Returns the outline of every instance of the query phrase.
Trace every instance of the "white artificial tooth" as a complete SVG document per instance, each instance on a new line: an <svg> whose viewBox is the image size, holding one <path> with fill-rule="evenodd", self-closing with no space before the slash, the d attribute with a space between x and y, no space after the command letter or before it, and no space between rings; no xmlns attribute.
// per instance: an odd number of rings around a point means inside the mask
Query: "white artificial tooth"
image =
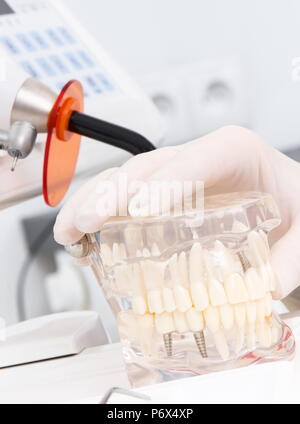
<svg viewBox="0 0 300 424"><path fill-rule="evenodd" d="M271 329L268 323L265 321L266 322L258 323L256 328L257 330L257 334L259 342L262 348L269 348L272 344L272 334Z"/></svg>
<svg viewBox="0 0 300 424"><path fill-rule="evenodd" d="M247 327L247 348L249 351L253 351L256 347L256 335L255 324L249 324Z"/></svg>
<svg viewBox="0 0 300 424"><path fill-rule="evenodd" d="M266 270L269 276L269 283L270 291L272 292L276 291L277 285L277 278L275 273L270 263L265 264Z"/></svg>
<svg viewBox="0 0 300 424"><path fill-rule="evenodd" d="M160 256L161 254L160 250L157 244L155 243L154 243L151 250L152 256L157 257L155 256Z"/></svg>
<svg viewBox="0 0 300 424"><path fill-rule="evenodd" d="M243 304L239 304L233 305L235 320L236 324L239 328L243 328L245 326L246 320L246 307L244 303Z"/></svg>
<svg viewBox="0 0 300 424"><path fill-rule="evenodd" d="M213 336L216 348L220 355L223 360L227 360L229 357L229 350L227 341L225 335L223 331L216 331Z"/></svg>
<svg viewBox="0 0 300 424"><path fill-rule="evenodd" d="M230 275L235 273L236 271L236 267L235 258L231 251L225 247L223 243L219 241L216 241L215 244L215 251L214 251L218 259L218 261L222 278L224 280Z"/></svg>
<svg viewBox="0 0 300 424"><path fill-rule="evenodd" d="M117 321L119 333L120 333L120 337L124 339L135 340L138 336L138 331L136 315L131 311L123 311L118 314Z"/></svg>
<svg viewBox="0 0 300 424"><path fill-rule="evenodd" d="M203 252L203 251L202 247L200 243L194 243L192 248L190 252L189 261L189 268L190 274L189 272L190 280L191 284L196 284L203 283L204 281L205 274L204 273Z"/></svg>
<svg viewBox="0 0 300 424"><path fill-rule="evenodd" d="M224 305L228 303L228 301L224 288L223 284L219 282L220 281L213 279L215 280L210 280L208 287L209 296L212 306L219 306Z"/></svg>
<svg viewBox="0 0 300 424"><path fill-rule="evenodd" d="M226 279L224 284L226 293L230 304L237 304L249 301L249 297L247 289L243 279L239 274L233 274Z"/></svg>
<svg viewBox="0 0 300 424"><path fill-rule="evenodd" d="M249 295L249 299L252 301L260 299L262 299L265 295L264 285L257 272L254 268L251 267L246 271L245 276L245 284Z"/></svg>
<svg viewBox="0 0 300 424"><path fill-rule="evenodd" d="M150 290L154 288L162 288L162 287L164 283L164 279L166 267L166 263L164 262L156 262L148 260L142 262L142 268L143 272L144 280L147 290Z"/></svg>
<svg viewBox="0 0 300 424"><path fill-rule="evenodd" d="M264 242L261 237L256 231L252 231L248 236L248 243L250 250L251 260L251 264L256 267L258 267L262 265L268 261L269 259L269 255Z"/></svg>
<svg viewBox="0 0 300 424"><path fill-rule="evenodd" d="M270 276L267 268L266 265L262 265L259 269L259 272L260 278L262 282L263 288L265 293L267 293L271 290L270 285Z"/></svg>
<svg viewBox="0 0 300 424"><path fill-rule="evenodd" d="M144 297L142 296L133 296L132 301L132 306L134 313L136 313L138 315L144 315L147 311L148 309L147 304Z"/></svg>
<svg viewBox="0 0 300 424"><path fill-rule="evenodd" d="M127 278L131 281L132 293L133 293L132 304L133 309L136 314L141 315L145 314L148 310L146 297L146 293L143 280L143 275L139 264L133 264L132 266L128 266L127 271Z"/></svg>
<svg viewBox="0 0 300 424"><path fill-rule="evenodd" d="M190 331L195 332L199 332L204 330L204 322L203 315L202 313L197 311L193 308L191 308L186 314L186 319L189 326Z"/></svg>
<svg viewBox="0 0 300 424"><path fill-rule="evenodd" d="M119 246L119 255L120 261L123 261L127 259L127 254L126 247L124 243L121 243Z"/></svg>
<svg viewBox="0 0 300 424"><path fill-rule="evenodd" d="M138 258L142 258L143 256L143 254L141 250L139 248L136 252L136 257Z"/></svg>
<svg viewBox="0 0 300 424"><path fill-rule="evenodd" d="M237 354L241 352L242 351L244 347L245 337L245 331L244 327L241 327L236 329L235 347L235 351Z"/></svg>
<svg viewBox="0 0 300 424"><path fill-rule="evenodd" d="M246 305L246 315L248 324L253 324L256 322L257 314L256 303L254 302L247 302Z"/></svg>
<svg viewBox="0 0 300 424"><path fill-rule="evenodd" d="M145 258L149 258L151 257L151 253L150 253L149 249L145 248L143 250L143 257Z"/></svg>
<svg viewBox="0 0 300 424"><path fill-rule="evenodd" d="M207 289L205 285L201 283L193 283L190 288L193 304L198 311L204 311L209 305L209 298Z"/></svg>
<svg viewBox="0 0 300 424"><path fill-rule="evenodd" d="M142 238L141 231L134 226L127 225L124 231L124 235L125 243L128 249L130 255L134 255L138 249L142 249Z"/></svg>
<svg viewBox="0 0 300 424"><path fill-rule="evenodd" d="M227 304L225 305L220 306L219 310L222 326L223 324L224 329L229 330L234 326L234 313L233 308L231 305Z"/></svg>
<svg viewBox="0 0 300 424"><path fill-rule="evenodd" d="M128 278L132 280L133 291L136 292L144 291L143 278L143 274L142 269L139 263L136 263L131 266L128 266L127 271L128 269Z"/></svg>
<svg viewBox="0 0 300 424"><path fill-rule="evenodd" d="M162 292L162 294L164 306L165 311L171 313L169 312L174 312L176 309L176 305L175 300L172 289L168 288L164 288Z"/></svg>
<svg viewBox="0 0 300 424"><path fill-rule="evenodd" d="M180 284L180 275L178 261L178 256L179 255L175 254L169 259L169 268L171 280L175 286L175 284Z"/></svg>
<svg viewBox="0 0 300 424"><path fill-rule="evenodd" d="M265 245L266 250L269 258L270 256L270 248L267 234L262 230L258 230L260 231L258 232L261 238Z"/></svg>
<svg viewBox="0 0 300 424"><path fill-rule="evenodd" d="M173 313L173 317L176 331L181 334L183 334L189 331L188 325L186 319L185 313L184 313L177 311Z"/></svg>
<svg viewBox="0 0 300 424"><path fill-rule="evenodd" d="M112 253L113 261L114 263L118 263L119 261L119 245L118 243L114 243L112 247Z"/></svg>
<svg viewBox="0 0 300 424"><path fill-rule="evenodd" d="M175 302L177 307L180 312L185 312L192 307L192 303L189 292L186 288L181 285L182 280L181 275L179 264L178 258L177 254L174 254L169 261L169 267L172 283L173 281L174 287L173 291ZM181 259L181 267L183 267L183 259ZM184 272L182 268L181 270L183 272Z"/></svg>
<svg viewBox="0 0 300 424"><path fill-rule="evenodd" d="M113 258L112 251L110 247L106 244L101 244L101 254L102 260L105 266L113 266L114 263Z"/></svg>
<svg viewBox="0 0 300 424"><path fill-rule="evenodd" d="M173 290L173 292L177 308L180 312L186 312L192 307L192 303L190 295L187 289L180 285L176 285Z"/></svg>
<svg viewBox="0 0 300 424"><path fill-rule="evenodd" d="M145 316L138 316L137 319L139 334L139 341L143 354L146 356L154 354L155 350L154 335L154 319L153 315L147 314L143 315Z"/></svg>
<svg viewBox="0 0 300 424"><path fill-rule="evenodd" d="M122 255L122 250L121 245L117 244L119 243L114 243L113 246L112 253L114 264L121 262L123 260Z"/></svg>
<svg viewBox="0 0 300 424"><path fill-rule="evenodd" d="M257 317L257 321L258 323L262 323L265 321L266 313L265 303L265 299L264 298L259 300L256 303Z"/></svg>
<svg viewBox="0 0 300 424"><path fill-rule="evenodd" d="M256 220L257 227L258 226L260 226L263 222L260 216L257 215Z"/></svg>
<svg viewBox="0 0 300 424"><path fill-rule="evenodd" d="M189 279L188 266L186 254L185 252L181 252L181 253L179 256L178 263L180 275L180 283L185 286L189 286Z"/></svg>
<svg viewBox="0 0 300 424"><path fill-rule="evenodd" d="M145 329L154 328L154 319L153 315L149 314L145 314L145 315L136 317L138 324L140 328Z"/></svg>
<svg viewBox="0 0 300 424"><path fill-rule="evenodd" d="M159 315L155 315L155 325L158 332L158 333L162 335L171 333L175 331L175 326L172 314L166 312Z"/></svg>
<svg viewBox="0 0 300 424"><path fill-rule="evenodd" d="M219 331L220 327L220 316L219 311L217 308L210 306L204 311L204 315L207 328L213 333L215 333Z"/></svg>
<svg viewBox="0 0 300 424"><path fill-rule="evenodd" d="M205 267L208 281L212 280L217 278L216 272L211 255L208 250L203 250L204 259L205 263Z"/></svg>
<svg viewBox="0 0 300 424"><path fill-rule="evenodd" d="M131 291L132 266L130 265L122 265L118 266L115 266L114 270L114 274L116 286L117 290L122 293L123 292L127 293Z"/></svg>
<svg viewBox="0 0 300 424"><path fill-rule="evenodd" d="M153 291L148 291L147 296L148 300L148 304L150 313L154 313L159 314L163 313L165 311L163 302L162 295L160 290L151 290Z"/></svg>
<svg viewBox="0 0 300 424"><path fill-rule="evenodd" d="M273 308L273 299L271 293L267 293L265 299L265 315L266 317L270 317L272 316Z"/></svg>

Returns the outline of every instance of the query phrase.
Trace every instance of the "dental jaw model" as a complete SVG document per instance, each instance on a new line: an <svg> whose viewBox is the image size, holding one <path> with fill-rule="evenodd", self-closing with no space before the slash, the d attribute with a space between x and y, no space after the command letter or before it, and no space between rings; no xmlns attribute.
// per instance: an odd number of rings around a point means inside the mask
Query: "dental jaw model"
<svg viewBox="0 0 300 424"><path fill-rule="evenodd" d="M101 282L119 306L115 311L129 377L133 386L137 386L248 365L260 361L272 361L292 356L295 345L291 330L272 312L272 293L276 286L276 278L270 264L270 253L267 234L281 223L278 210L271 196L257 193L237 193L206 198L204 211L190 213L186 216L139 219L124 219L107 224L100 233L99 253L95 260L101 263ZM202 212L203 219L198 219Z"/></svg>

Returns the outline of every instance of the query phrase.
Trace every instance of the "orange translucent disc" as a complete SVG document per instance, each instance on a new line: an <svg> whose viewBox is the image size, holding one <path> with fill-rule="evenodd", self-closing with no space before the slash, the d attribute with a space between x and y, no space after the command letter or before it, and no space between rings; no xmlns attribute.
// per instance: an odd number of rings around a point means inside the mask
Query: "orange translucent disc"
<svg viewBox="0 0 300 424"><path fill-rule="evenodd" d="M81 136L77 134L69 132L68 127L69 119L73 111L83 112L84 105L83 88L79 81L70 81L63 89L58 97L56 102L49 117L48 126L48 134L45 153L43 183L43 192L45 201L50 207L55 207L62 201L66 194L74 177L80 148Z"/></svg>

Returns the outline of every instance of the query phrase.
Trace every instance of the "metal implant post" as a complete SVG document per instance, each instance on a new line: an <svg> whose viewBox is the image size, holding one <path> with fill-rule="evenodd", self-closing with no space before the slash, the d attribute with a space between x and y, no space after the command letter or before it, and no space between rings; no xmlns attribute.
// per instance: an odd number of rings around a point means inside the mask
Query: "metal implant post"
<svg viewBox="0 0 300 424"><path fill-rule="evenodd" d="M195 333L194 332L194 337L199 351L203 359L208 358L207 350L206 345L204 333L203 331Z"/></svg>
<svg viewBox="0 0 300 424"><path fill-rule="evenodd" d="M169 334L164 334L163 338L164 340L165 349L168 357L172 357L173 355L173 346L172 333L167 333Z"/></svg>
<svg viewBox="0 0 300 424"><path fill-rule="evenodd" d="M239 258L243 268L244 272L246 272L251 266L249 261L246 256L243 252L239 252L238 255Z"/></svg>

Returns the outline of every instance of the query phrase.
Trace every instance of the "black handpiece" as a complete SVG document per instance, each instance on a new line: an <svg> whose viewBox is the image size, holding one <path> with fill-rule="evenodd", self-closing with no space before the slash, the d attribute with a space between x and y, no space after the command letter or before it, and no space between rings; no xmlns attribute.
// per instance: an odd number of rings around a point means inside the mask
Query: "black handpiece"
<svg viewBox="0 0 300 424"><path fill-rule="evenodd" d="M117 125L106 122L101 120L75 111L71 116L69 123L69 129L70 131L87 137L122 149L134 155L136 155L156 150L155 146L143 136L135 132Z"/></svg>

